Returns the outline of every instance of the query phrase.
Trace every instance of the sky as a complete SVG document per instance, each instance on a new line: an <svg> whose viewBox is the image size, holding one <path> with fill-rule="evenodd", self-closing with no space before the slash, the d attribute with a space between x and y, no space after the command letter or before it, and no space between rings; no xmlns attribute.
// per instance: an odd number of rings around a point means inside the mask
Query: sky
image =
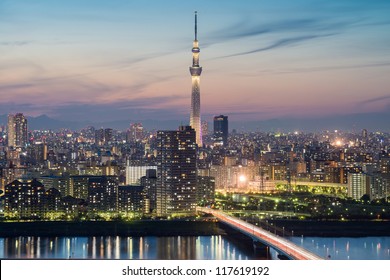
<svg viewBox="0 0 390 280"><path fill-rule="evenodd" d="M0 114L21 112L29 116L47 115L55 119L72 121L85 120L103 121L152 119L189 121L191 82L189 67L192 62L191 48L194 37L194 11L198 11L198 37L200 49L200 64L203 68L201 79L201 113L204 120L211 120L214 115L224 114L229 116L229 120L250 121L283 118L311 118L362 113L390 112L390 1L386 0L293 0L199 1L105 0L0 0Z"/></svg>

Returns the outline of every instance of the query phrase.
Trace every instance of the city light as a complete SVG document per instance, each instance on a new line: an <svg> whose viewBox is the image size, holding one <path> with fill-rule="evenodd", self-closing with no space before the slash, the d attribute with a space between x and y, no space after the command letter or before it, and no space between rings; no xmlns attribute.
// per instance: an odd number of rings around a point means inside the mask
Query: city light
<svg viewBox="0 0 390 280"><path fill-rule="evenodd" d="M336 140L334 144L334 145L339 146L339 147L343 145L343 141L341 140Z"/></svg>
<svg viewBox="0 0 390 280"><path fill-rule="evenodd" d="M125 5L109 24L103 22L105 31L119 23L111 32L87 32L80 24L80 33L89 44L77 55L78 44L72 44L72 52L63 52L67 59L60 59L61 55L42 52L43 62L39 61L39 47L52 39L31 36L26 42L14 41L14 34L29 30L12 21L0 46L7 58L3 63L3 115L0 119L0 241L6 248L0 257L16 258L7 254L18 252L24 258L42 257L32 252L49 237L45 249L61 251L56 238L67 235L83 239L99 239L92 248L87 246L85 258L96 258L99 250L101 258L123 257L122 253L127 250L132 259L153 255L152 250L165 244L169 255L174 250L186 258L197 258L199 251L207 251L207 258L221 257L229 246L221 242L222 235L237 236L231 232L238 231L248 236L238 241L252 252L248 258L267 259L271 257L270 248L282 259L327 259L338 251L313 240L315 254L303 248L303 236L390 236L390 134L387 126L383 89L388 81L363 78L385 76L387 63L377 63L357 53L375 46L367 55L385 58L378 50L384 48L365 39L377 36L376 32L361 38L353 58L344 51L336 52L327 42L339 37L338 29L347 32L361 25L347 23L351 18L318 28L326 17L294 14L271 15L272 21L258 14L261 9L251 9L246 22L231 30L222 19L214 26L209 12L201 15L198 35L198 13L191 14L187 24L175 20L172 11L166 9L143 16L129 16ZM328 45L330 54L345 53L348 57L321 61L307 50L312 42L317 47ZM201 100L200 79L202 72L199 42L205 42L210 69L206 74L204 94ZM16 10L33 24L33 14L7 0L7 22ZM148 235L176 237L180 245L146 240ZM367 17L364 9L357 19L383 24L387 17ZM72 34L61 30L62 24L40 26L39 19L35 31L57 28L58 34ZM157 30L153 38L160 46L144 43L148 30ZM191 76L191 93L183 81L176 80L185 72ZM74 257L73 247L68 237L65 248L66 258ZM145 18L156 24L145 29L136 22ZM186 44L188 62L181 61L181 49ZM199 236L208 236L209 245L200 245ZM34 71L49 69L54 56L56 64L52 71ZM390 247L382 240L376 251ZM183 249L184 245L195 245L198 251ZM341 91L352 90L348 96L337 96ZM259 30L260 25L271 34L264 36ZM178 32L182 27L191 27L184 34ZM239 250L232 249L236 258L241 258ZM80 42L69 37L59 41ZM130 240L133 236L143 236L136 242ZM79 25L84 17L80 15L75 22ZM51 116L37 116L42 110ZM121 235L129 239L125 243L120 242ZM300 246L293 243L302 235ZM380 112L381 119L369 117ZM336 69L337 75L324 76ZM45 106L57 99L58 105ZM4 240L2 236L14 238L11 242ZM69 18L63 25L74 25ZM213 252L210 245L221 246ZM96 33L103 38L87 37ZM97 53L102 61L93 61ZM168 30L174 30L173 35L166 36ZM123 37L122 29L130 33ZM139 246L138 255L132 249ZM26 255L21 249L30 248ZM188 236L192 241L181 241ZM330 81L324 87L322 80ZM336 9L332 4L327 11Z"/></svg>

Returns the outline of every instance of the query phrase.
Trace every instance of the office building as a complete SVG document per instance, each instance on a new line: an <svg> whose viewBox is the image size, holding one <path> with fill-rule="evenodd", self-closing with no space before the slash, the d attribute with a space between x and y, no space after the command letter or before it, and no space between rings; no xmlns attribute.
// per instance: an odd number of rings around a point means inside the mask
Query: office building
<svg viewBox="0 0 390 280"><path fill-rule="evenodd" d="M221 146L227 146L228 144L228 117L223 115L219 115L214 117L214 145Z"/></svg>

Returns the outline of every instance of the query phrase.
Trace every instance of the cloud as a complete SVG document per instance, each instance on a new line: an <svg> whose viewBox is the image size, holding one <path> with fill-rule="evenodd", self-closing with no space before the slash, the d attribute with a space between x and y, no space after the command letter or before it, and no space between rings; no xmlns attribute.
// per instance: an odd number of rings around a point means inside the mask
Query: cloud
<svg viewBox="0 0 390 280"><path fill-rule="evenodd" d="M18 46L22 46L27 45L32 43L32 41L0 41L0 46L13 46L11 47Z"/></svg>
<svg viewBox="0 0 390 280"><path fill-rule="evenodd" d="M353 26L364 21L363 19L337 19L325 17L320 18L309 18L285 19L277 21L260 23L258 22L253 23L249 18L241 20L241 22L213 33L206 38L206 47L218 43L224 43L233 40L241 40L267 34L281 38L275 41L267 46L256 49L219 57L216 58L222 58L250 54L270 50L318 38L327 37L345 32L345 29ZM292 37L286 37L292 34L295 35ZM242 41L243 45L246 42Z"/></svg>
<svg viewBox="0 0 390 280"><path fill-rule="evenodd" d="M288 19L274 22L252 23L247 19L243 20L240 22L227 28L211 33L211 34L205 38L209 45L212 44L224 42L231 40L239 39L261 35L269 33L297 32L302 34L306 32L314 33L331 32L339 32L344 28L356 24L362 20L341 20L337 21L333 19L323 19L303 18L301 19Z"/></svg>
<svg viewBox="0 0 390 280"><path fill-rule="evenodd" d="M369 99L359 102L360 105L367 105L378 102L379 101L390 101L390 93L389 95L385 95Z"/></svg>
<svg viewBox="0 0 390 280"><path fill-rule="evenodd" d="M333 65L316 67L296 68L276 70L272 71L268 70L263 70L256 73L252 76L258 76L258 73L265 74L269 73L270 74L290 74L311 72L315 72L330 71L334 70L355 69L367 68L384 67L388 67L390 66L390 62L375 62L371 63L364 64L342 65ZM246 76L249 74L245 74Z"/></svg>
<svg viewBox="0 0 390 280"><path fill-rule="evenodd" d="M24 83L20 84L12 84L0 85L0 91L5 92L12 90L24 89L34 87L35 85L31 83Z"/></svg>
<svg viewBox="0 0 390 280"><path fill-rule="evenodd" d="M21 112L28 115L36 115L43 114L49 112L50 112L50 108L48 106L41 104L34 104L26 102L17 103L13 102L1 102L0 105L0 111L4 114L12 113Z"/></svg>
<svg viewBox="0 0 390 280"><path fill-rule="evenodd" d="M85 120L85 121L93 119L93 121L112 121L124 119L156 119L156 120L180 118L184 115L180 106L174 107L170 107L164 106L174 100L186 98L187 97L175 96L164 96L160 97L137 98L133 100L125 100L117 102L102 104L81 103L77 102L65 104L59 104L51 108L52 112L47 112L47 114L63 120L70 120L74 121Z"/></svg>
<svg viewBox="0 0 390 280"><path fill-rule="evenodd" d="M304 36L289 38L281 39L267 46L260 48L244 52L238 53L233 54L219 57L220 58L232 57L256 53L274 49L294 44L305 41L319 38L326 37L334 35L335 34L328 34L326 35L312 35Z"/></svg>
<svg viewBox="0 0 390 280"><path fill-rule="evenodd" d="M23 70L35 73L41 73L45 71L44 67L27 59L9 59L7 60L2 60L0 64L0 71L6 71L7 73L12 72L16 72L22 70Z"/></svg>

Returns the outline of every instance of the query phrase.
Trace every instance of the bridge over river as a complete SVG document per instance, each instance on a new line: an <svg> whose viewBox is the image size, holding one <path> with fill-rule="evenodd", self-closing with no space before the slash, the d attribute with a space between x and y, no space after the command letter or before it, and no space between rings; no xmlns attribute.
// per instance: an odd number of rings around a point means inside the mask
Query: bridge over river
<svg viewBox="0 0 390 280"><path fill-rule="evenodd" d="M215 210L208 208L202 207L198 207L197 211L213 215L215 217L221 222L241 232L246 235L251 237L255 240L268 246L274 249L282 255L289 259L302 260L321 260L322 258L315 254L301 247L286 239L271 233L259 227L244 221L238 218L233 217L219 210Z"/></svg>

